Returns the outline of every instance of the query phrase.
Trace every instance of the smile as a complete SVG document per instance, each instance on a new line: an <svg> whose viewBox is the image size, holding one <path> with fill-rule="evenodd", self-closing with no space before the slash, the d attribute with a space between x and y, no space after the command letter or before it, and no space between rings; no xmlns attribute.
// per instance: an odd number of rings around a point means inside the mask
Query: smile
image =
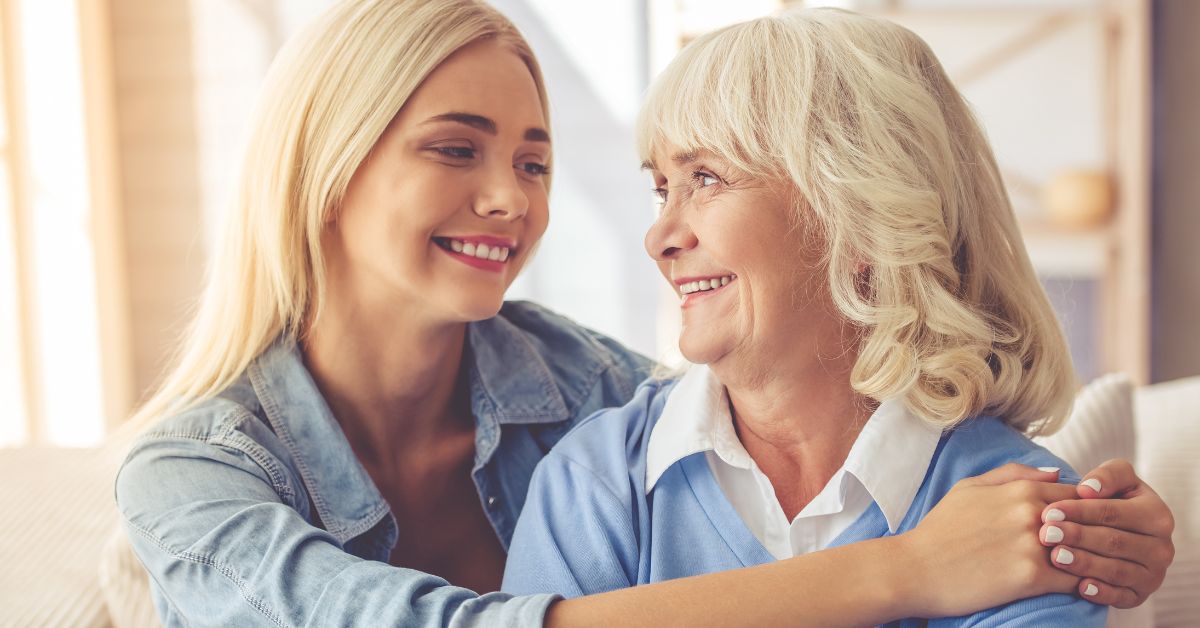
<svg viewBox="0 0 1200 628"><path fill-rule="evenodd" d="M485 260L505 262L508 258L511 250L510 246L505 246L495 243L490 244L483 242L453 239L449 238L436 237L432 239L443 249L467 256Z"/></svg>
<svg viewBox="0 0 1200 628"><path fill-rule="evenodd" d="M687 281L679 284L679 290L682 295L688 295L700 292L704 292L716 290L725 286L736 279L736 275L727 275Z"/></svg>
<svg viewBox="0 0 1200 628"><path fill-rule="evenodd" d="M457 260L475 268L495 272L499 272L503 270L515 245L505 243L489 238L490 242L486 242L481 239L461 239L442 237L434 237L433 242L441 249Z"/></svg>

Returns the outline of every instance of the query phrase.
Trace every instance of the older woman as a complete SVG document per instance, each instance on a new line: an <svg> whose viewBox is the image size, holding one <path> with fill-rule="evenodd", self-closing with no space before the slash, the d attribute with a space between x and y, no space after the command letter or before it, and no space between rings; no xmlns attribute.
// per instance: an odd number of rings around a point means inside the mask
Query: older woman
<svg viewBox="0 0 1200 628"><path fill-rule="evenodd" d="M572 596L763 563L911 530L958 480L1013 461L1044 468L1066 465L1022 434L1056 429L1070 408L1074 380L1064 338L1027 258L990 149L966 104L924 42L907 30L884 20L833 10L810 10L752 21L701 38L684 50L652 87L640 120L640 147L662 206L645 246L681 299L681 353L696 365L679 379L647 382L626 407L597 414L567 436L538 467L511 548L504 589L517 593L552 592ZM1051 594L1010 604L950 622L1103 625L1106 609L1071 595ZM898 554L904 562L939 563L939 555ZM1052 559L1068 565L1084 553L1058 549ZM1036 531L1040 511L1013 512ZM1085 582L1079 593L1094 597L1097 587Z"/></svg>

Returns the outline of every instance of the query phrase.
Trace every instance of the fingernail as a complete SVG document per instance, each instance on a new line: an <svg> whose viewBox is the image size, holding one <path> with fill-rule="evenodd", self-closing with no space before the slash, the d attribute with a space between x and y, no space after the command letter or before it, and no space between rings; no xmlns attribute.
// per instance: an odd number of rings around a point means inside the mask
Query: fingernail
<svg viewBox="0 0 1200 628"><path fill-rule="evenodd" d="M1058 543L1062 541L1064 537L1063 531L1059 528L1055 526L1047 526L1045 534L1045 541L1049 543Z"/></svg>
<svg viewBox="0 0 1200 628"><path fill-rule="evenodd" d="M1100 481L1096 479L1092 478L1093 479L1088 479L1081 482L1082 485L1087 486L1091 488L1098 493L1101 491L1102 485Z"/></svg>
<svg viewBox="0 0 1200 628"><path fill-rule="evenodd" d="M1089 596L1095 596L1098 592L1098 587L1095 585L1090 583L1085 586L1084 595Z"/></svg>
<svg viewBox="0 0 1200 628"><path fill-rule="evenodd" d="M1071 564L1074 560L1074 554L1065 548L1059 548L1055 558L1055 562L1065 565Z"/></svg>
<svg viewBox="0 0 1200 628"><path fill-rule="evenodd" d="M1059 472L1061 468L1057 467L1038 467L1039 471L1050 473Z"/></svg>
<svg viewBox="0 0 1200 628"><path fill-rule="evenodd" d="M1061 510L1054 508L1056 509L1051 509L1046 512L1045 517L1045 522L1064 521L1065 519L1065 515Z"/></svg>

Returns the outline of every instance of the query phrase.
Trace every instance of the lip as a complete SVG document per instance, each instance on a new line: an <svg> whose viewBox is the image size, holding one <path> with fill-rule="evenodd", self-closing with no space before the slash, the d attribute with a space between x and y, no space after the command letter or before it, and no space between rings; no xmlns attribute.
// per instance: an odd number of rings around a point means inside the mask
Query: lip
<svg viewBox="0 0 1200 628"><path fill-rule="evenodd" d="M687 308L709 298L724 292L726 288L735 283L737 278L736 274L732 273L723 275L688 276L672 279L677 289L684 284L695 281L708 280L725 276L733 275L735 279L728 284L719 287L714 289L686 294L679 293L681 299L680 308Z"/></svg>
<svg viewBox="0 0 1200 628"><path fill-rule="evenodd" d="M488 235L474 235L470 236L433 236L433 246L459 262L474 268L498 274L504 271L508 262L514 259L514 252L516 248L516 243L514 239ZM435 240L456 240L466 243L477 245L482 244L492 247L501 247L508 248L510 252L509 257L503 261L482 259L475 256L457 252L443 246Z"/></svg>

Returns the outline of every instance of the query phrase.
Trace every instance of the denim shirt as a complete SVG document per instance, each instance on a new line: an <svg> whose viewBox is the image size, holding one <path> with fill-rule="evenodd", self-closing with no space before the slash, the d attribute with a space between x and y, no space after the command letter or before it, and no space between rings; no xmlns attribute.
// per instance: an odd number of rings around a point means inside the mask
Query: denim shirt
<svg viewBox="0 0 1200 628"><path fill-rule="evenodd" d="M429 574L386 564L400 534L420 534L420 530L400 530L388 505L360 463L304 365L295 340L284 337L261 354L234 384L214 398L158 423L137 440L118 476L115 495L133 546L149 573L158 613L166 625L371 626L540 625L553 595L515 597L501 593L477 594ZM600 408L624 405L649 371L649 361L614 341L530 303L507 302L497 317L468 325L466 367L476 428L476 451L472 475L489 520L507 550L535 465L571 427Z"/></svg>

